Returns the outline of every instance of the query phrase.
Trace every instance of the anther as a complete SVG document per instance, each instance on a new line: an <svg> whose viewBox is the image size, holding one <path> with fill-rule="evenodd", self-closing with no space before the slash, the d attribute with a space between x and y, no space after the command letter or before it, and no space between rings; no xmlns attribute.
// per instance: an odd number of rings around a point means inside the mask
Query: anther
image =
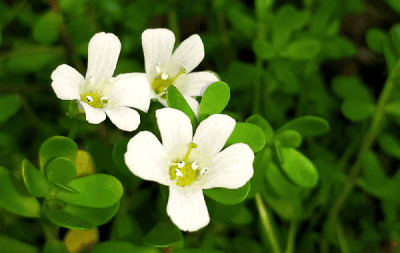
<svg viewBox="0 0 400 253"><path fill-rule="evenodd" d="M155 67L157 75L158 74L160 74L161 70L160 66L156 65Z"/></svg>
<svg viewBox="0 0 400 253"><path fill-rule="evenodd" d="M186 73L186 69L183 67L182 66L181 71L182 73Z"/></svg>
<svg viewBox="0 0 400 253"><path fill-rule="evenodd" d="M207 167L203 167L200 172L200 174L202 177L205 173L206 172L209 170Z"/></svg>
<svg viewBox="0 0 400 253"><path fill-rule="evenodd" d="M105 96L100 99L102 103L107 104L109 99L109 98Z"/></svg>
<svg viewBox="0 0 400 253"><path fill-rule="evenodd" d="M198 166L199 167L196 162L194 162L191 164L191 168L194 170L197 170Z"/></svg>
<svg viewBox="0 0 400 253"><path fill-rule="evenodd" d="M168 74L164 73L163 73L161 77L162 80L167 80L168 78Z"/></svg>
<svg viewBox="0 0 400 253"><path fill-rule="evenodd" d="M178 164L178 168L183 168L185 166L185 162L184 161L180 161Z"/></svg>
<svg viewBox="0 0 400 253"><path fill-rule="evenodd" d="M179 169L175 169L175 173L177 177L182 177L183 175L183 174Z"/></svg>
<svg viewBox="0 0 400 253"><path fill-rule="evenodd" d="M89 102L93 102L93 98L90 96L86 96L86 100Z"/></svg>

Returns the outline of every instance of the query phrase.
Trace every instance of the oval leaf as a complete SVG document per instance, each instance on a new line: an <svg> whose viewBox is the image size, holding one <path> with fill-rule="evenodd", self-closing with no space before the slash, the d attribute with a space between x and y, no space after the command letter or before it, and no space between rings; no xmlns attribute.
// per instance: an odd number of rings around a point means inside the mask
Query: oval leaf
<svg viewBox="0 0 400 253"><path fill-rule="evenodd" d="M301 136L297 131L291 130L286 130L281 132L280 132L275 135L275 140L280 142L281 145L285 147L288 147L295 148L299 146L300 146L302 140Z"/></svg>
<svg viewBox="0 0 400 253"><path fill-rule="evenodd" d="M18 191L16 187L14 186L10 171L5 168L0 166L0 206L1 206L10 211L19 215L38 218L40 215L40 211L41 207L39 201L35 197L31 196L24 195Z"/></svg>
<svg viewBox="0 0 400 253"><path fill-rule="evenodd" d="M319 52L321 48L321 45L319 41L315 39L311 38L306 38L304 39L300 39L290 44L286 50L281 52L282 56L297 60L309 60L315 58Z"/></svg>
<svg viewBox="0 0 400 253"><path fill-rule="evenodd" d="M155 247L166 247L177 243L182 240L182 236L181 232L176 226L171 223L166 223L160 222L147 234L144 236L143 240L143 244L144 244Z"/></svg>
<svg viewBox="0 0 400 253"><path fill-rule="evenodd" d="M313 163L306 157L301 153L293 148L289 148L281 147L280 149L283 162L281 166L283 170L290 179L295 183L301 186L306 187L311 187L315 186L318 181L318 174L316 169Z"/></svg>
<svg viewBox="0 0 400 253"><path fill-rule="evenodd" d="M66 192L64 191L58 193L57 197L64 201L72 204L95 208L103 208L111 206L115 204L121 197L123 193L123 189L122 185L117 178L110 175L102 174L96 174L85 177L75 179L68 183L68 186L72 188L77 190L80 194Z"/></svg>
<svg viewBox="0 0 400 253"><path fill-rule="evenodd" d="M219 250L213 249L208 249L196 248L190 249L192 248L185 248L187 249L182 249L175 252L178 253L224 253L224 252Z"/></svg>
<svg viewBox="0 0 400 253"><path fill-rule="evenodd" d="M371 116L373 115L375 108L374 104L373 104L369 102L350 100L352 99L346 99L342 104L341 106L341 110L344 116L348 119L354 122L362 121L363 120L367 119Z"/></svg>
<svg viewBox="0 0 400 253"><path fill-rule="evenodd" d="M46 197L49 192L49 185L47 180L43 174L37 169L27 160L25 159L22 164L22 171L25 184L30 194L31 194L36 197Z"/></svg>
<svg viewBox="0 0 400 253"><path fill-rule="evenodd" d="M19 241L10 237L4 236L0 236L0 248L2 252L7 253L39 253L39 249L31 245L21 241Z"/></svg>
<svg viewBox="0 0 400 253"><path fill-rule="evenodd" d="M256 154L255 153L255 158L253 163L254 173L253 177L250 180L251 187L248 195L247 198L252 198L256 195L255 194L259 192L264 188L264 184L265 172L267 168L268 164L271 160L272 153L271 148L267 147L266 147Z"/></svg>
<svg viewBox="0 0 400 253"><path fill-rule="evenodd" d="M77 217L89 222L94 226L99 226L104 224L108 222L117 212L119 208L121 202L117 202L117 203L109 207L103 208L92 208L88 207L69 204L63 210Z"/></svg>
<svg viewBox="0 0 400 253"><path fill-rule="evenodd" d="M369 48L375 52L381 54L383 53L383 40L385 39L386 35L386 33L380 29L372 28L373 29L369 29L366 34L365 37L366 42Z"/></svg>
<svg viewBox="0 0 400 253"><path fill-rule="evenodd" d="M73 162L67 158L63 157L59 157L50 161L47 167L47 177L49 181L58 183L59 184L65 185L69 182L75 178L77 171L76 167L74 162Z"/></svg>
<svg viewBox="0 0 400 253"><path fill-rule="evenodd" d="M326 120L319 117L313 116L304 116L293 120L287 123L280 128L276 131L277 133L281 132L285 130L294 130L298 132L302 137L305 137L321 135L329 131L329 124Z"/></svg>
<svg viewBox="0 0 400 253"><path fill-rule="evenodd" d="M195 114L186 101L183 96L179 91L174 85L172 85L168 87L167 92L167 96L166 96L168 107L177 109L183 112L190 118L193 128L197 127L197 120Z"/></svg>
<svg viewBox="0 0 400 253"><path fill-rule="evenodd" d="M91 223L80 218L79 218L72 214L63 210L52 210L46 209L46 214L49 220L55 224L66 228L73 229L90 229L94 227Z"/></svg>
<svg viewBox="0 0 400 253"><path fill-rule="evenodd" d="M231 205L239 203L243 201L247 196L250 190L250 182L248 182L243 186L241 187L236 189L216 188L208 189L204 189L203 192L205 195L218 202L227 205Z"/></svg>
<svg viewBox="0 0 400 253"><path fill-rule="evenodd" d="M290 198L299 195L301 188L297 185L294 184L287 178L276 164L272 162L270 162L266 171L266 178L269 186L271 187L275 194L281 198Z"/></svg>
<svg viewBox="0 0 400 253"><path fill-rule="evenodd" d="M393 135L389 133L381 133L377 138L377 142L379 146L385 153L398 159L400 159L400 144L397 138Z"/></svg>
<svg viewBox="0 0 400 253"><path fill-rule="evenodd" d="M268 144L272 139L274 135L274 131L273 129L267 120L265 120L265 118L260 115L256 114L254 114L247 118L245 122L248 123L250 123L258 126L263 130L265 137L266 144Z"/></svg>
<svg viewBox="0 0 400 253"><path fill-rule="evenodd" d="M222 112L228 103L230 98L230 90L229 86L225 83L221 81L217 81L208 86L203 95L202 99L200 103L199 112L199 122L200 122L212 114L217 114Z"/></svg>
<svg viewBox="0 0 400 253"><path fill-rule="evenodd" d="M161 252L159 250L155 248L145 247L138 247L127 241L109 241L98 244L95 249L90 252L93 253L125 253L129 252L142 253L157 253Z"/></svg>
<svg viewBox="0 0 400 253"><path fill-rule="evenodd" d="M386 176L382 168L379 163L378 159L375 154L371 151L370 151L364 155L362 162L363 169L363 173L365 180L367 184L373 187L375 186L378 187L383 185L386 181Z"/></svg>
<svg viewBox="0 0 400 253"><path fill-rule="evenodd" d="M20 101L18 97L12 94L4 94L0 96L0 122L4 122L17 113L21 105Z"/></svg>
<svg viewBox="0 0 400 253"><path fill-rule="evenodd" d="M234 130L231 135L228 139L226 143L226 147L227 146L237 143L244 143L250 146L254 153L255 152L259 151L265 144L265 136L261 128L256 125L248 123L238 122L235 126Z"/></svg>
<svg viewBox="0 0 400 253"><path fill-rule="evenodd" d="M61 24L62 18L60 14L54 11L50 11L41 16L34 26L33 27L33 38L38 41L42 43L52 43L56 41L59 37L59 25Z"/></svg>

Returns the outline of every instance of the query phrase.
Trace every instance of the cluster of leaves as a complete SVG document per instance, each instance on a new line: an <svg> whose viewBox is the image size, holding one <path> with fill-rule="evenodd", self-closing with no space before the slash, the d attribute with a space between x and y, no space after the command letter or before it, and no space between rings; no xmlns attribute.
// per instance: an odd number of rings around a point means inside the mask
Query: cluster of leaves
<svg viewBox="0 0 400 253"><path fill-rule="evenodd" d="M343 18L350 14L357 16L366 4L360 0L316 1L277 1L255 0L253 5L241 1L213 0L191 1L130 1L86 0L30 1L0 1L0 139L0 249L6 252L66 252L91 251L96 253L115 252L160 252L159 247L176 252L278 252L286 246L286 252L319 252L376 252L393 248L400 239L399 195L400 177L398 166L400 155L399 129L400 117L400 23L385 27L369 29L365 34L366 50L376 58L382 71L374 82L361 75L331 76L341 59L354 57L361 46L340 34ZM205 59L197 69L213 69L223 80L210 85L201 99L198 119L174 85L167 89L168 106L181 110L191 119L194 130L202 120L215 113L225 113L236 119L237 125L226 146L243 141L255 151L254 176L246 185L236 190L218 189L203 190L212 222L197 233L183 233L170 222L166 212L168 192L166 187L144 181L131 174L124 161L128 140L134 135L117 130L108 120L99 125L88 124L81 113L81 119L69 117L75 114L75 104L57 99L50 87L50 74L59 64L68 63L83 73L89 39L98 31L114 32L123 44L115 74L144 71L140 34L147 28L170 26L179 41L192 34L199 33L205 45ZM159 135L154 112L163 106L153 101L148 114L141 113L141 124L138 131L147 130ZM399 19L400 1L384 0ZM268 231L264 229L266 219L270 222ZM76 250L72 248L73 243L80 244ZM265 207L256 200L261 197ZM44 235L48 241L42 245ZM63 227L59 236L58 226Z"/></svg>

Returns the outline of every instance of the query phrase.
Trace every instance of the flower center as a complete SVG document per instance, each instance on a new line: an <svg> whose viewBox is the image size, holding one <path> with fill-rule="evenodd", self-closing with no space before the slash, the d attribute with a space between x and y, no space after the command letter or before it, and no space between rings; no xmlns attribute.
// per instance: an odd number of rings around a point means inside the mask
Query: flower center
<svg viewBox="0 0 400 253"><path fill-rule="evenodd" d="M173 180L177 179L176 184L183 187L184 186L191 185L196 179L198 175L198 174L203 175L209 169L205 167L199 171L198 168L199 167L196 162L194 162L190 163L188 160L190 153L192 149L197 147L197 144L193 143L191 143L188 151L183 160L173 164L170 168L170 173L172 181Z"/></svg>
<svg viewBox="0 0 400 253"><path fill-rule="evenodd" d="M186 72L185 68L182 67L180 71L176 76L172 77L170 76L165 72L161 74L161 70L159 66L158 65L154 68L156 68L157 76L152 83L152 88L156 94L165 95L161 93L165 93L167 88L172 85L177 78L182 74L186 73Z"/></svg>
<svg viewBox="0 0 400 253"><path fill-rule="evenodd" d="M81 95L80 100L86 103L95 108L103 108L109 102L109 98L107 96L101 95L108 92L104 91L109 87L109 84L111 84L115 82L115 78L110 78L107 80L103 80L100 82L96 82L96 80L92 77L91 77L87 79L83 85L84 88L81 91Z"/></svg>
<svg viewBox="0 0 400 253"><path fill-rule="evenodd" d="M85 93L81 95L81 101L85 102L91 106L95 108L103 108L106 103L107 105L109 98L104 96L102 97L98 96L98 94L93 92L88 92L90 93Z"/></svg>

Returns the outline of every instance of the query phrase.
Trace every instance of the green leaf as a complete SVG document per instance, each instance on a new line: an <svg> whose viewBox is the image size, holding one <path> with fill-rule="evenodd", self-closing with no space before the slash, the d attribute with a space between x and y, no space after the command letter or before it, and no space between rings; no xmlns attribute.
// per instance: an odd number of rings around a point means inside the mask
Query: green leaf
<svg viewBox="0 0 400 253"><path fill-rule="evenodd" d="M293 148L289 148L281 147L280 151L282 156L283 162L281 166L283 170L290 179L295 183L301 186L306 187L312 187L316 185L318 181L318 174L316 169L313 163L306 157L301 153Z"/></svg>
<svg viewBox="0 0 400 253"><path fill-rule="evenodd" d="M390 38L388 37L386 37L383 41L383 52L388 70L389 73L391 73L397 61L398 55L397 57L396 51L394 47Z"/></svg>
<svg viewBox="0 0 400 253"><path fill-rule="evenodd" d="M79 218L72 214L64 210L52 210L46 209L46 214L49 220L55 224L66 228L73 229L90 229L94 227L91 223L80 218Z"/></svg>
<svg viewBox="0 0 400 253"><path fill-rule="evenodd" d="M236 189L216 188L208 189L204 189L203 192L205 195L218 202L227 205L231 205L239 203L243 201L247 196L250 190L250 182L248 182L243 186L241 187Z"/></svg>
<svg viewBox="0 0 400 253"><path fill-rule="evenodd" d="M64 241L48 240L45 245L41 253L69 253L68 249L65 244Z"/></svg>
<svg viewBox="0 0 400 253"><path fill-rule="evenodd" d="M6 253L39 253L39 249L31 245L21 241L5 236L0 236L0 246L1 252Z"/></svg>
<svg viewBox="0 0 400 253"><path fill-rule="evenodd" d="M282 131L276 134L274 138L275 140L280 142L282 146L287 147L295 148L299 146L300 146L302 140L301 136L297 131L291 130L284 130L286 131Z"/></svg>
<svg viewBox="0 0 400 253"><path fill-rule="evenodd" d="M115 204L121 197L123 193L123 188L121 184L118 179L110 175L104 174L95 174L88 176L84 177L75 179L68 183L68 186L72 188L77 190L80 194L65 192L58 192L57 198L72 204L95 208L103 208L111 206Z"/></svg>
<svg viewBox="0 0 400 253"><path fill-rule="evenodd" d="M155 247L165 247L170 246L177 243L183 239L182 236L181 232L176 226L171 223L166 223L160 222L147 234L144 236L143 240L143 244L144 244Z"/></svg>
<svg viewBox="0 0 400 253"><path fill-rule="evenodd" d="M161 252L157 249L148 247L138 247L127 241L106 241L108 242L103 242L97 245L96 248L91 251L91 253L126 253L130 252L139 253L157 253Z"/></svg>
<svg viewBox="0 0 400 253"><path fill-rule="evenodd" d="M393 135L389 133L381 133L377 138L377 142L379 146L385 153L398 159L400 159L400 144L397 138Z"/></svg>
<svg viewBox="0 0 400 253"><path fill-rule="evenodd" d="M344 116L348 119L354 122L356 122L364 120L368 118L374 114L375 108L374 104L370 102L359 101L348 99L347 99L342 103L341 108L341 110Z"/></svg>
<svg viewBox="0 0 400 253"><path fill-rule="evenodd" d="M258 21L264 22L268 21L269 16L271 8L272 8L274 1L258 0L254 1L255 7L256 16Z"/></svg>
<svg viewBox="0 0 400 253"><path fill-rule="evenodd" d="M247 89L260 79L264 73L260 68L258 68L253 64L237 61L233 61L229 66L227 70L225 80L229 85L231 92L237 90L243 90Z"/></svg>
<svg viewBox="0 0 400 253"><path fill-rule="evenodd" d="M386 37L386 33L380 29L372 28L367 31L365 38L367 44L370 49L377 53L382 54L383 52L383 41Z"/></svg>
<svg viewBox="0 0 400 253"><path fill-rule="evenodd" d="M270 163L272 154L271 148L267 147L255 154L255 158L253 163L254 173L253 177L250 180L251 187L248 195L247 198L252 198L256 195L255 194L259 192L264 188L264 184L265 172L269 163Z"/></svg>
<svg viewBox="0 0 400 253"><path fill-rule="evenodd" d="M168 107L177 109L183 112L190 118L192 125L194 129L197 127L197 120L195 114L188 104L184 97L174 85L172 85L168 87L167 92L167 101Z"/></svg>
<svg viewBox="0 0 400 253"><path fill-rule="evenodd" d="M265 60L270 60L276 57L277 53L277 51L267 40L263 39L257 39L253 42L252 47L253 52L258 56L256 57L258 57Z"/></svg>
<svg viewBox="0 0 400 253"><path fill-rule="evenodd" d="M92 140L88 140L86 143L86 149L94 159L96 168L96 172L113 171L113 168L115 168L112 155L113 151L112 147L104 143L94 139Z"/></svg>
<svg viewBox="0 0 400 253"><path fill-rule="evenodd" d="M349 99L358 101L371 102L372 100L371 96L368 89L365 85L358 77L352 76L340 76L335 78L334 78L331 84L332 91L339 97L343 99Z"/></svg>
<svg viewBox="0 0 400 253"><path fill-rule="evenodd" d="M41 146L39 152L39 157L41 169L42 173L47 175L46 168L49 162L53 159L59 157L64 157L69 159L75 161L78 148L77 144L71 139L66 137L60 136L55 136L46 140Z"/></svg>
<svg viewBox="0 0 400 253"><path fill-rule="evenodd" d="M265 144L265 137L263 132L261 128L256 125L249 123L237 122L239 123L236 123L235 127L231 135L228 139L226 143L226 147L227 146L237 143L244 143L250 146L254 153L255 152L259 151Z"/></svg>
<svg viewBox="0 0 400 253"><path fill-rule="evenodd" d="M44 175L27 160L25 158L22 164L22 170L24 181L25 184L30 194L31 194L36 197L44 197L48 195L50 189L49 186L48 182Z"/></svg>
<svg viewBox="0 0 400 253"><path fill-rule="evenodd" d="M17 113L21 105L20 101L18 97L12 94L3 94L1 95L0 96L0 122L4 122L8 120L10 118Z"/></svg>
<svg viewBox="0 0 400 253"><path fill-rule="evenodd" d="M253 38L256 32L257 28L256 22L253 18L253 16L249 15L240 8L228 8L228 13L227 17L229 20L233 28L239 32L243 37L252 38Z"/></svg>
<svg viewBox="0 0 400 253"><path fill-rule="evenodd" d="M390 7L391 8L395 11L400 14L400 2L396 0L385 0L385 1Z"/></svg>
<svg viewBox="0 0 400 253"><path fill-rule="evenodd" d="M353 42L348 39L344 37L339 37L337 36L332 39L330 39L321 44L322 45L321 52L324 56L330 58L335 59L339 59L347 57L351 57L355 55L357 51L356 47Z"/></svg>
<svg viewBox="0 0 400 253"><path fill-rule="evenodd" d="M269 65L270 66L278 81L282 83L281 89L285 92L290 93L297 93L301 90L302 85L297 76L295 71L291 69L287 62L283 61L277 61L271 61Z"/></svg>
<svg viewBox="0 0 400 253"><path fill-rule="evenodd" d="M391 27L389 34L390 35L393 47L397 55L397 57L400 57L400 24L395 24L395 25Z"/></svg>
<svg viewBox="0 0 400 253"><path fill-rule="evenodd" d="M196 248L184 248L186 249L181 249L175 252L178 253L223 253L225 252L218 250L214 249L210 249L206 248L208 249Z"/></svg>
<svg viewBox="0 0 400 253"><path fill-rule="evenodd" d="M379 163L378 159L375 154L371 151L369 151L369 152L365 154L362 161L363 171L364 176L366 183L370 185L371 186L376 186L378 187L383 185L386 181L386 176L384 172Z"/></svg>
<svg viewBox="0 0 400 253"><path fill-rule="evenodd" d="M287 123L281 127L276 131L276 134L285 130L292 130L296 131L303 137L305 137L321 135L329 131L330 127L329 128L329 123L324 119L319 117L313 116L304 116L293 120Z"/></svg>
<svg viewBox="0 0 400 253"><path fill-rule="evenodd" d="M56 182L60 184L65 185L75 178L77 171L77 169L75 163L69 159L64 157L59 157L52 160L48 163L47 170L47 176L48 180L52 182Z"/></svg>
<svg viewBox="0 0 400 253"><path fill-rule="evenodd" d="M316 57L318 53L319 53L321 49L321 45L319 41L315 39L311 38L304 38L295 41L290 44L286 49L280 52L280 55L284 57L290 58L296 60L310 60Z"/></svg>
<svg viewBox="0 0 400 253"><path fill-rule="evenodd" d="M301 188L297 185L293 184L284 174L281 170L275 163L271 162L267 165L266 173L265 175L269 186L271 187L275 194L281 198L292 198L299 195Z"/></svg>
<svg viewBox="0 0 400 253"><path fill-rule="evenodd" d="M41 207L39 201L34 197L21 194L14 185L12 179L11 174L8 169L0 166L0 206L1 206L10 211L19 215L30 217L38 218L40 215L40 211Z"/></svg>
<svg viewBox="0 0 400 253"><path fill-rule="evenodd" d="M218 81L211 84L205 91L201 100L199 110L199 115L198 117L200 122L212 114L217 114L222 112L228 103L230 98L230 91L229 87L225 82Z"/></svg>
<svg viewBox="0 0 400 253"><path fill-rule="evenodd" d="M247 118L245 122L248 123L250 123L256 125L260 127L264 133L265 139L266 144L270 143L274 136L274 131L270 124L269 124L267 120L260 115L256 114L254 114Z"/></svg>
<svg viewBox="0 0 400 253"><path fill-rule="evenodd" d="M269 196L265 199L271 207L275 212L277 214L282 218L286 220L299 220L302 218L303 214L303 208L301 202L299 198L277 198L267 195Z"/></svg>
<svg viewBox="0 0 400 253"><path fill-rule="evenodd" d="M385 110L387 113L397 117L400 117L400 100L396 100L396 101L391 102L387 104Z"/></svg>
<svg viewBox="0 0 400 253"><path fill-rule="evenodd" d="M124 139L122 140L117 142L114 146L112 156L114 163L121 173L125 175L126 176L130 176L134 175L132 173L127 166L125 162L125 158L124 156L127 150L127 145L129 141L129 139Z"/></svg>
<svg viewBox="0 0 400 253"><path fill-rule="evenodd" d="M102 225L106 223L112 218L114 217L118 210L120 205L119 201L113 205L109 207L103 208L94 208L69 204L64 208L64 212L65 211L81 219L89 222L94 226L98 226Z"/></svg>
<svg viewBox="0 0 400 253"><path fill-rule="evenodd" d="M50 11L42 15L33 27L33 38L37 41L41 43L47 44L51 44L57 41L59 37L59 27L62 21L62 16L58 13L54 11Z"/></svg>

